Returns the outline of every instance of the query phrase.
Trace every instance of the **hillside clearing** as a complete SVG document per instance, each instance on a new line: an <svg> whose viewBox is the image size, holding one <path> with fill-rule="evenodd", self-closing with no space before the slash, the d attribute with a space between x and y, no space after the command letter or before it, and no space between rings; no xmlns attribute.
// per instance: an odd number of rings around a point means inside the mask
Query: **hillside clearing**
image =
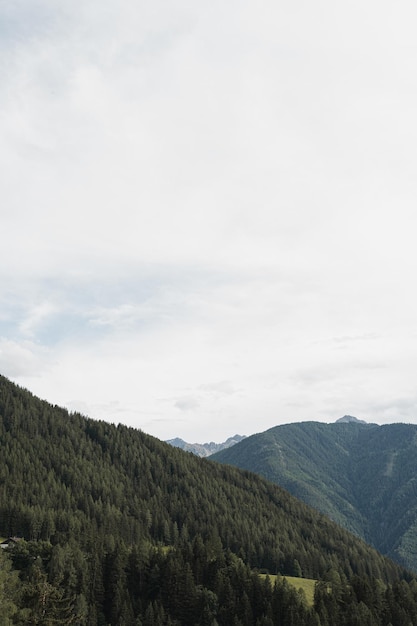
<svg viewBox="0 0 417 626"><path fill-rule="evenodd" d="M282 577L278 575L269 575L270 581L273 586L277 578L285 578L289 584L298 590L302 590L304 592L308 606L313 606L314 602L314 596L315 586L317 581L314 579L286 576ZM264 574L260 575L264 578L268 575Z"/></svg>

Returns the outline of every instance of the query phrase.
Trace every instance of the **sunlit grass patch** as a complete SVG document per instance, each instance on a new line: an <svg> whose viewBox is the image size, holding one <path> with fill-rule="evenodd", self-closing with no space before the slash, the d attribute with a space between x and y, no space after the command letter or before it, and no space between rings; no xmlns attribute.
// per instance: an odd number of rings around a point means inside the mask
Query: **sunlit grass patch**
<svg viewBox="0 0 417 626"><path fill-rule="evenodd" d="M304 592L307 604L312 607L314 603L314 596L315 586L317 581L313 579L304 578L288 576L284 576L281 578L285 578L289 584L298 590L300 589ZM270 580L272 585L274 584L276 579L282 577L275 575L269 575ZM265 573L260 575L264 578L266 577Z"/></svg>

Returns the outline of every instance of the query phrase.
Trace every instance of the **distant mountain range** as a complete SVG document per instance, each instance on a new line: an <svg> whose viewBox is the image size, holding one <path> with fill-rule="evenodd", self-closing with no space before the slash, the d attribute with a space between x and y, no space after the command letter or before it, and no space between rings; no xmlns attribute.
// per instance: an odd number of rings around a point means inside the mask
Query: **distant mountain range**
<svg viewBox="0 0 417 626"><path fill-rule="evenodd" d="M364 539L383 553L417 571L417 425L399 423L381 426L366 423L351 416L345 416L335 423L304 422L277 426L259 434L252 435L229 449L214 454L211 458L217 461L252 471L285 488L291 493Z"/></svg>
<svg viewBox="0 0 417 626"><path fill-rule="evenodd" d="M215 453L228 448L245 439L245 437L237 434L228 438L225 442L221 443L210 442L201 444L197 443L189 443L180 438L175 438L170 440L166 440L166 443L192 453L200 457L207 457Z"/></svg>

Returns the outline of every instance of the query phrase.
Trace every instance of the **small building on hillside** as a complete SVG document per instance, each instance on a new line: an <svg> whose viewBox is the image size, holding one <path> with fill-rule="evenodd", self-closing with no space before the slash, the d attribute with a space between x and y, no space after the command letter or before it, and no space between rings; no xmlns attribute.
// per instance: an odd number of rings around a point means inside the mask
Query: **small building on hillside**
<svg viewBox="0 0 417 626"><path fill-rule="evenodd" d="M16 537L8 537L10 538L6 539L0 543L0 547L3 549L5 549L13 547L20 541L22 540L22 538Z"/></svg>

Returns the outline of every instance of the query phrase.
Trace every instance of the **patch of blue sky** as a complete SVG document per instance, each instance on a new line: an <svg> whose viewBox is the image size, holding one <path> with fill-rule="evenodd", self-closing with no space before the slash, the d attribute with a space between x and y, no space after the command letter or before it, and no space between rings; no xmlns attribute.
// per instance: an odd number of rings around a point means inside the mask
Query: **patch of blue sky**
<svg viewBox="0 0 417 626"><path fill-rule="evenodd" d="M131 332L142 333L173 321L185 321L196 312L195 307L199 308L214 291L237 279L223 272L220 276L216 271L199 268L154 267L118 275L91 277L49 277L36 284L23 284L13 293L4 293L0 301L0 337L16 341L29 339L47 347L52 347L68 341L93 343L113 333L119 335Z"/></svg>
<svg viewBox="0 0 417 626"><path fill-rule="evenodd" d="M76 343L88 341L90 343L98 339L106 333L106 329L96 326L92 326L87 318L83 315L71 313L60 313L49 318L40 324L36 332L36 341L47 347L52 347L62 343L72 342Z"/></svg>
<svg viewBox="0 0 417 626"><path fill-rule="evenodd" d="M19 326L19 322L14 318L7 317L0 319L0 338L13 339L18 339L20 335Z"/></svg>
<svg viewBox="0 0 417 626"><path fill-rule="evenodd" d="M45 295L52 294L55 299L66 304L73 309L81 308L85 311L97 308L115 308L123 306L130 306L134 307L157 301L169 292L179 295L187 292L194 293L196 289L214 288L238 280L238 276L232 276L225 272L218 272L201 268L168 267L164 266L126 272L108 276L69 278L52 278L43 282L40 291Z"/></svg>
<svg viewBox="0 0 417 626"><path fill-rule="evenodd" d="M25 331L26 312L22 310L14 312L13 316L7 316L0 320L0 338L18 342L28 339L45 346L51 347L61 342L72 338L76 340L89 337L91 339L104 332L104 330L90 325L88 320L84 316L71 313L60 313L49 315L43 320L37 322L36 327L29 332Z"/></svg>
<svg viewBox="0 0 417 626"><path fill-rule="evenodd" d="M0 10L0 45L3 47L15 43L21 43L28 40L51 31L51 27L56 24L57 11L45 2L39 1L28 2L14 2L2 3Z"/></svg>

